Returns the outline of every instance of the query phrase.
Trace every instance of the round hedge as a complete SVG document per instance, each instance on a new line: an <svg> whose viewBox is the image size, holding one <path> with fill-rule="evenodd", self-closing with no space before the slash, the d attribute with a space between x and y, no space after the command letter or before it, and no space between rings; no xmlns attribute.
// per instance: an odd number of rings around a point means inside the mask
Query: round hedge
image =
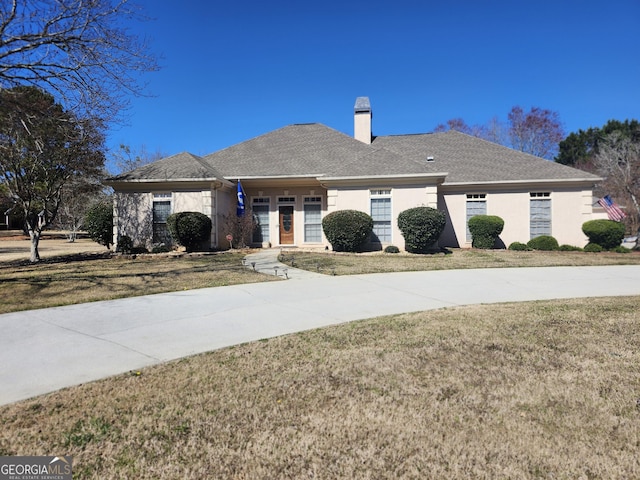
<svg viewBox="0 0 640 480"><path fill-rule="evenodd" d="M117 245L117 252L120 252L125 254L132 253L134 247L133 245L133 241L130 237L126 235L122 235L119 239Z"/></svg>
<svg viewBox="0 0 640 480"><path fill-rule="evenodd" d="M589 243L599 244L604 249L608 250L613 249L621 245L625 232L625 226L623 223L611 220L599 219L585 222L582 226L582 231L589 239Z"/></svg>
<svg viewBox="0 0 640 480"><path fill-rule="evenodd" d="M603 249L599 244L593 243L589 243L583 248L584 252L596 253L604 251L603 250Z"/></svg>
<svg viewBox="0 0 640 480"><path fill-rule="evenodd" d="M490 215L476 215L469 219L468 224L470 232L472 236L472 247L482 249L489 249L493 248L500 233L502 233L504 226L504 221L501 217Z"/></svg>
<svg viewBox="0 0 640 480"><path fill-rule="evenodd" d="M526 244L519 242L515 241L517 242L513 242L509 245L508 250L517 251L525 251L529 250L529 248Z"/></svg>
<svg viewBox="0 0 640 480"><path fill-rule="evenodd" d="M446 224L445 213L430 207L416 207L401 212L398 217L398 226L401 231L405 241L405 248L408 252L415 253L426 253L438 239L442 233Z"/></svg>
<svg viewBox="0 0 640 480"><path fill-rule="evenodd" d="M328 214L323 218L322 223L323 230L326 237L334 251L355 252L359 251L367 241L373 229L373 220L371 216L363 212L355 210L340 210Z"/></svg>
<svg viewBox="0 0 640 480"><path fill-rule="evenodd" d="M530 240L527 244L528 247L535 250L544 251L551 251L559 249L559 244L556 239L552 236L546 235L541 235Z"/></svg>
<svg viewBox="0 0 640 480"><path fill-rule="evenodd" d="M167 216L167 226L170 234L173 240L180 245L184 246L189 253L196 249L209 239L212 228L212 223L209 217L199 212L179 212Z"/></svg>
<svg viewBox="0 0 640 480"><path fill-rule="evenodd" d="M563 244L559 246L558 250L561 251L582 251L583 249L579 247L567 244Z"/></svg>

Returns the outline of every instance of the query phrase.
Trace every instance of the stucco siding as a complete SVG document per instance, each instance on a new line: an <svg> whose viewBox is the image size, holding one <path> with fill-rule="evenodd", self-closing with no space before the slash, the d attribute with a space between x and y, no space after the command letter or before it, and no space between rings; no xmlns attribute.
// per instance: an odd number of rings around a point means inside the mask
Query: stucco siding
<svg viewBox="0 0 640 480"><path fill-rule="evenodd" d="M498 216L504 220L504 227L502 232L499 237L502 242L502 246L507 247L515 241L526 243L529 239L530 222L529 211L529 191L521 191L493 192L487 193L487 215L493 215ZM463 230L466 243L466 195L464 196L465 204L463 208ZM469 241L465 246L472 246Z"/></svg>
<svg viewBox="0 0 640 480"><path fill-rule="evenodd" d="M471 247L471 242L466 239L466 220L467 194L485 194L486 208L487 215L495 215L501 217L505 223L500 239L506 247L515 242L527 243L531 238L530 222L531 192L549 192L549 197L542 197L549 200L551 205L551 233L560 243L583 247L588 242L581 229L583 222L600 217L593 210L591 203L591 191L578 188L561 188L553 189L536 187L521 189L503 189L499 191L469 187L470 190L445 193L440 196L439 205L446 212L448 224L439 242L442 246L459 247Z"/></svg>
<svg viewBox="0 0 640 480"><path fill-rule="evenodd" d="M466 220L467 194L485 194L487 214L500 216L506 223L500 238L505 247L515 241L526 243L530 238L530 192L548 192L551 205L551 234L562 244L583 246L588 242L581 229L583 222L596 218L606 218L606 214L592 207L591 189L567 187L552 190L539 186L512 188L495 188L460 187L438 190L438 185L371 185L322 187L318 185L289 187L245 187L247 206L251 207L255 198L269 198L269 241L264 247L281 245L279 226L279 205L290 205L294 207L294 246L323 247L329 245L322 231L320 242L305 242L305 217L304 206L306 197L320 197L322 218L332 211L352 209L371 214L371 191L387 191L391 202L391 241L385 241L382 246L393 244L404 250L404 240L397 224L398 215L403 211L418 206L428 206L445 211L447 224L438 244L444 247L472 247L466 236ZM211 248L227 248L225 216L235 215L236 202L235 191L229 188L215 190L202 188L186 191L173 191L171 197L171 212L196 211L208 215L212 220ZM114 242L122 235L129 235L135 244L152 248L154 192L115 192L114 197Z"/></svg>
<svg viewBox="0 0 640 480"><path fill-rule="evenodd" d="M466 247L465 237L466 221L466 196L463 192L457 194L447 194L439 196L438 205L438 209L444 211L446 221L445 228L439 240L440 246L447 247Z"/></svg>
<svg viewBox="0 0 640 480"><path fill-rule="evenodd" d="M206 214L204 207L203 194L205 192L199 191L181 191L173 192L172 201L172 213L190 211Z"/></svg>
<svg viewBox="0 0 640 480"><path fill-rule="evenodd" d="M350 209L364 212L371 215L371 205L372 191L387 191L390 199L392 216L391 223L391 241L384 241L382 247L392 244L404 250L404 239L397 223L398 215L403 211L414 207L425 206L437 208L437 185L419 185L387 186L383 184L378 184L359 188L340 187L328 190L329 202L329 211L346 210Z"/></svg>
<svg viewBox="0 0 640 480"><path fill-rule="evenodd" d="M153 235L152 208L153 194L149 192L114 192L114 244L117 248L118 241L121 236L126 235L132 239L134 245L147 245L150 241Z"/></svg>
<svg viewBox="0 0 640 480"><path fill-rule="evenodd" d="M171 201L171 213L190 211L202 213L212 219L212 231L210 241L210 246L215 249L220 243L220 225L222 214L227 213L226 210L219 213L217 203L222 196L222 207L228 210L230 203L229 199L230 190L224 193L208 188L198 188L191 190L179 189L172 189L170 184L154 190L145 192L124 191L114 192L114 243L123 235L131 237L134 245L142 245L149 249L153 248L153 211L154 195L160 194L169 195L155 200Z"/></svg>

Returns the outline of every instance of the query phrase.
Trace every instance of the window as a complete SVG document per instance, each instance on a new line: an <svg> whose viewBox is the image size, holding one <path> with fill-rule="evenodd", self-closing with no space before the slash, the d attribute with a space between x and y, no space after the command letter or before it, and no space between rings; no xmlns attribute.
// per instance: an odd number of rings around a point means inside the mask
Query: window
<svg viewBox="0 0 640 480"><path fill-rule="evenodd" d="M162 243L168 245L172 243L166 224L167 218L171 213L171 203L172 193L155 193L153 200L153 243Z"/></svg>
<svg viewBox="0 0 640 480"><path fill-rule="evenodd" d="M543 235L551 235L551 203L550 192L530 192L530 238L534 238Z"/></svg>
<svg viewBox="0 0 640 480"><path fill-rule="evenodd" d="M270 212L269 198L262 197L260 198L254 198L252 204L252 208L254 219L257 223L257 227L254 231L252 241L256 243L270 242L269 227L269 210Z"/></svg>
<svg viewBox="0 0 640 480"><path fill-rule="evenodd" d="M304 242L316 242L318 243L322 241L322 225L321 227L322 217L321 205L322 197L304 197Z"/></svg>
<svg viewBox="0 0 640 480"><path fill-rule="evenodd" d="M391 224L392 217L391 200L391 190L389 189L370 190L371 216L374 222L373 233L381 243L388 243L392 241Z"/></svg>
<svg viewBox="0 0 640 480"><path fill-rule="evenodd" d="M468 225L470 218L477 215L486 215L487 210L486 207L486 194L467 194L466 207L466 241L471 243L472 237Z"/></svg>
<svg viewBox="0 0 640 480"><path fill-rule="evenodd" d="M278 203L295 203L295 197L278 197Z"/></svg>

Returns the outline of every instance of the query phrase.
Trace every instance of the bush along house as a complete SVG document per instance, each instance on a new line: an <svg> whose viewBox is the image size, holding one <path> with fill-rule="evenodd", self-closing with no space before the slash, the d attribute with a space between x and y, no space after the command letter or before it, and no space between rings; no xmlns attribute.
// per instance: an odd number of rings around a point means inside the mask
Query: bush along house
<svg viewBox="0 0 640 480"><path fill-rule="evenodd" d="M471 247L471 238L467 224L471 217L478 214L497 215L505 221L500 238L506 246L515 241L524 242L541 235L553 235L560 244L583 246L588 242L581 229L583 222L602 217L602 212L594 212L592 189L601 179L597 176L455 131L438 133L377 136L372 135L372 110L368 97L358 97L354 109L354 137L317 123L290 125L202 157L185 152L165 158L109 179L107 183L114 188L114 242L124 235L130 236L135 244L148 246L167 241L166 219L169 214L182 211L198 211L212 219L210 248L223 249L229 246L223 218L236 212L238 184L242 185L245 206L259 223L252 239L255 247L329 247L322 230L322 218L330 212L349 209L365 212L373 218L372 248L383 248L389 244L404 248L404 241L397 224L398 213L417 206L428 206L446 212L446 226L438 244L443 247Z"/></svg>

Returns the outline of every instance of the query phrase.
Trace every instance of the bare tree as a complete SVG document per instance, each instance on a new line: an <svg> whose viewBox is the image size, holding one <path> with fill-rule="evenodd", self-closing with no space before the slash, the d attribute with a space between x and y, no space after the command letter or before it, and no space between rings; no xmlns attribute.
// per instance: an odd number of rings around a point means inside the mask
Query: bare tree
<svg viewBox="0 0 640 480"><path fill-rule="evenodd" d="M563 140L564 136L564 132L557 112L537 107L533 107L526 114L520 106L514 106L508 114L509 129L508 134L512 148L547 159L551 159L557 154L559 142Z"/></svg>
<svg viewBox="0 0 640 480"><path fill-rule="evenodd" d="M166 155L157 149L155 152L149 152L144 144L137 148L133 148L125 144L121 144L118 149L111 153L111 160L117 169L117 173L122 173L131 171L145 165L164 158Z"/></svg>
<svg viewBox="0 0 640 480"><path fill-rule="evenodd" d="M138 80L139 73L157 70L156 60L147 52L147 44L127 31L127 21L142 19L141 10L126 0L1 0L0 5L0 88L9 88L20 85L35 85L51 94L68 109L73 109L79 117L92 116L107 122L114 120L127 105L128 95L141 93L142 87Z"/></svg>
<svg viewBox="0 0 640 480"><path fill-rule="evenodd" d="M226 233L227 241L229 240L230 248L245 248L251 244L253 233L257 227L257 221L251 210L247 209L244 215L238 216L234 213L223 215L223 227Z"/></svg>
<svg viewBox="0 0 640 480"><path fill-rule="evenodd" d="M533 107L526 114L520 106L513 106L508 115L508 122L505 124L495 117L485 124L469 126L462 118L454 118L449 120L444 124L439 124L433 132L444 132L448 130L454 130L464 133L547 159L552 159L558 150L558 145L564 137L564 133L558 113L550 110Z"/></svg>
<svg viewBox="0 0 640 480"><path fill-rule="evenodd" d="M471 135L473 130L470 126L467 125L463 118L453 118L448 120L447 120L445 124L440 124L435 127L434 132L444 132L450 130L452 130Z"/></svg>
<svg viewBox="0 0 640 480"><path fill-rule="evenodd" d="M87 211L95 204L106 200L109 196L100 181L107 175L103 172L99 176L93 175L72 178L66 183L62 189L61 200L57 216L54 223L55 227L64 230L69 242L74 242L77 238L78 233L84 229L84 222Z"/></svg>
<svg viewBox="0 0 640 480"><path fill-rule="evenodd" d="M598 143L598 151L594 158L594 164L599 174L605 178L602 188L617 198L619 202L627 206L628 221L633 231L639 231L640 225L640 143L618 131L614 131Z"/></svg>
<svg viewBox="0 0 640 480"><path fill-rule="evenodd" d="M507 143L507 137L505 125L501 122L497 116L495 116L489 120L487 124L482 127L482 133L480 137L486 140L503 145Z"/></svg>
<svg viewBox="0 0 640 480"><path fill-rule="evenodd" d="M499 132L496 118L492 119L490 123L485 126L483 125L474 125L470 126L461 118L453 118L446 121L446 123L437 125L433 131L436 133L452 130L469 135L491 141L495 141Z"/></svg>

